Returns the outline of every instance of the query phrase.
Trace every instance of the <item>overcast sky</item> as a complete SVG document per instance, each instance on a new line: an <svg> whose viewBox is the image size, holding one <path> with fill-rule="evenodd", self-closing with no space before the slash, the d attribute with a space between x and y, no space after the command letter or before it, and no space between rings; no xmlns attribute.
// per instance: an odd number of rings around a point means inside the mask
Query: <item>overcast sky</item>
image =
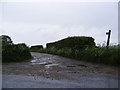
<svg viewBox="0 0 120 90"><path fill-rule="evenodd" d="M46 43L56 41L69 36L90 36L94 38L96 43L96 44L100 43L102 44L107 38L106 32L110 29L112 30L111 39L111 43L118 43L118 3L116 2L1 2L0 5L0 13L1 11L0 18L0 35L4 34L10 36L14 42L15 43L23 43L23 42L30 46L33 45L41 44L45 46Z"/></svg>

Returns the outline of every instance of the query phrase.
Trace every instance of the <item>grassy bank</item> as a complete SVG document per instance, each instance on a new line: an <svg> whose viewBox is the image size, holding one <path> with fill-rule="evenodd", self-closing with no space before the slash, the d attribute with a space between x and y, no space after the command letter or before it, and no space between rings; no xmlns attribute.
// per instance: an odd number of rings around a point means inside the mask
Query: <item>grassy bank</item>
<svg viewBox="0 0 120 90"><path fill-rule="evenodd" d="M118 46L110 46L108 51L106 48L107 47L102 46L104 47L96 47L86 48L82 50L76 50L71 48L57 49L53 47L52 48L48 48L39 50L33 50L33 52L47 53L61 56L71 58L78 60L86 61L95 63L99 63L109 65L114 65L114 66L119 64L120 63L118 59L120 56L119 54L118 56ZM120 48L119 49L120 51Z"/></svg>

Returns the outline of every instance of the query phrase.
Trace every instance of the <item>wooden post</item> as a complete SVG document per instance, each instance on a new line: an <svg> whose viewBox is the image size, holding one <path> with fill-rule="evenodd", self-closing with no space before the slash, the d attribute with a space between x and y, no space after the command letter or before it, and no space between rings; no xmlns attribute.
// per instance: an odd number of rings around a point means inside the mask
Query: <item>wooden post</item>
<svg viewBox="0 0 120 90"><path fill-rule="evenodd" d="M106 49L108 49L109 44L110 40L111 30L108 31L110 32L106 32L106 35L108 35L107 44Z"/></svg>

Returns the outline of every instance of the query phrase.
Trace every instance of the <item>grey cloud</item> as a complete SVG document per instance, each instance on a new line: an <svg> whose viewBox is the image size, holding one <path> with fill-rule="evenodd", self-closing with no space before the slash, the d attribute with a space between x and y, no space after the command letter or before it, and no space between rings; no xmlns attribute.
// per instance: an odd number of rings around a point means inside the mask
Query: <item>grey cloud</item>
<svg viewBox="0 0 120 90"><path fill-rule="evenodd" d="M61 39L65 37L72 36L91 36L95 38L97 43L102 42L106 40L106 37L105 32L110 29L112 30L112 35L111 42L117 42L117 35L116 35L118 30L117 21L118 20L117 13L117 3L104 3L106 2L98 3L93 2L89 3L17 3L11 2L13 3L3 3L3 27L6 31L5 33L9 34L14 40L15 43L20 42L24 42L28 44L28 45L39 44L44 44L45 46L45 43ZM3 33L2 31L1 34Z"/></svg>

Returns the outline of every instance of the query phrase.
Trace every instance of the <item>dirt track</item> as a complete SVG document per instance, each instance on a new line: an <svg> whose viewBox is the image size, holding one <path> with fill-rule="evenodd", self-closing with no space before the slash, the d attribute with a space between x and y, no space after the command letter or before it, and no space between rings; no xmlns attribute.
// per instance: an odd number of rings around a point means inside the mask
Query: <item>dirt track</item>
<svg viewBox="0 0 120 90"><path fill-rule="evenodd" d="M53 55L48 54L36 53L32 53L34 52L30 53L33 55L34 59L30 61L23 62L17 63L3 64L3 88L10 88L8 87L17 88L59 88L57 87L64 88L105 88L118 87L118 83L117 68L108 66L95 64L79 61L61 57Z"/></svg>

